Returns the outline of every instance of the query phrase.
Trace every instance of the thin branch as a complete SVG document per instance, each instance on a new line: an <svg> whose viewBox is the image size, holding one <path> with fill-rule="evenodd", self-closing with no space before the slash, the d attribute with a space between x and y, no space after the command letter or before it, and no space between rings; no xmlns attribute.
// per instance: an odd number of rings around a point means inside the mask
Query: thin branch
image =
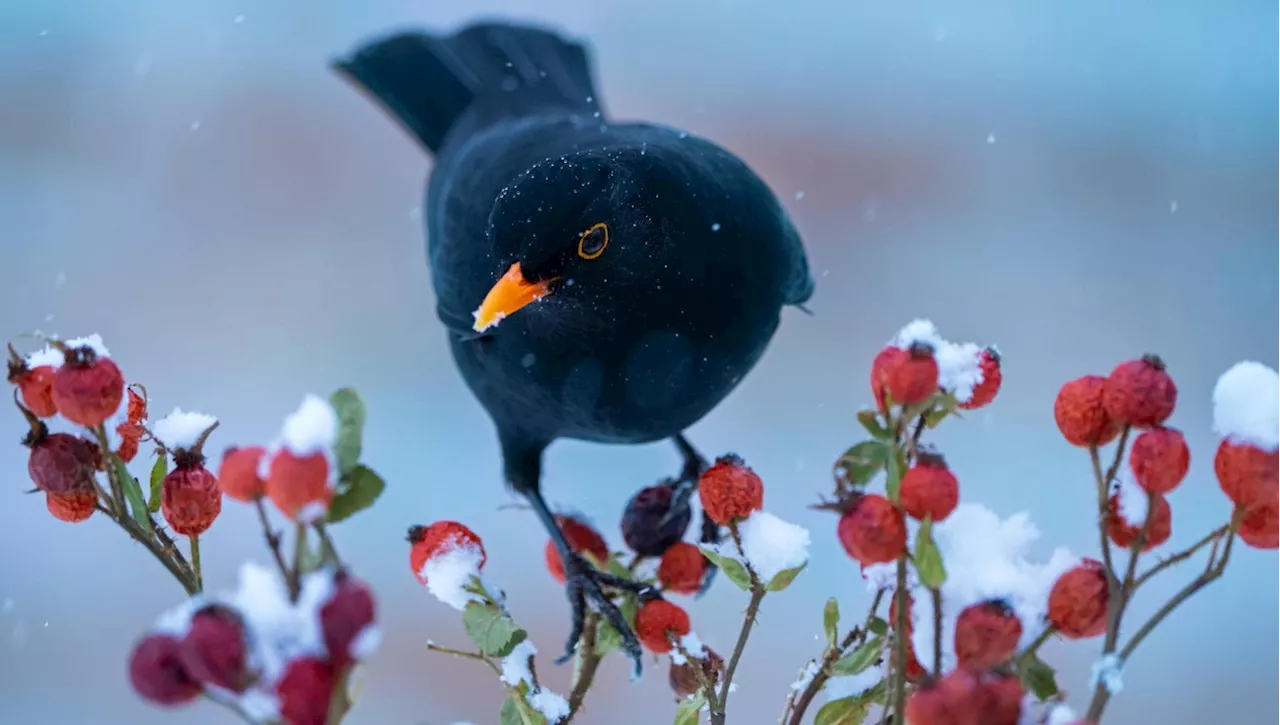
<svg viewBox="0 0 1280 725"><path fill-rule="evenodd" d="M586 617L583 635L578 645L577 651L579 655L575 668L572 687L569 698L569 714L562 723L565 725L570 722L582 707L587 693L592 686L597 669L602 659L596 648L596 640L600 617L599 612L589 611Z"/></svg>
<svg viewBox="0 0 1280 725"><path fill-rule="evenodd" d="M193 534L189 536L189 541L191 556L191 564L195 580L195 584L199 591L203 591L203 578L202 573L199 540L199 536Z"/></svg>
<svg viewBox="0 0 1280 725"><path fill-rule="evenodd" d="M941 677L942 657L942 602L940 590L932 587L930 591L933 604L934 644L934 650L933 673L935 677Z"/></svg>
<svg viewBox="0 0 1280 725"><path fill-rule="evenodd" d="M332 557L334 564L340 568L341 562L336 547L325 526L322 521L318 521L312 526L319 536L323 552L327 551Z"/></svg>
<svg viewBox="0 0 1280 725"><path fill-rule="evenodd" d="M1089 449L1095 479L1097 518L1097 526L1100 538L1101 554L1104 566L1104 577L1107 583L1109 596L1115 596L1118 583L1113 560L1106 530L1107 525L1109 502L1109 487L1102 468L1098 449L1096 445L1092 445Z"/></svg>
<svg viewBox="0 0 1280 725"><path fill-rule="evenodd" d="M1215 545L1229 529L1229 524L1224 524L1210 533L1194 544L1186 549L1169 556L1138 577L1134 585L1135 590L1139 588L1147 581L1162 571L1172 566L1188 559L1194 555L1200 550L1211 543ZM1211 554L1209 564L1212 565L1214 558Z"/></svg>
<svg viewBox="0 0 1280 725"><path fill-rule="evenodd" d="M896 588L895 593L897 608L894 625L894 651L891 707L887 707L886 712L894 712L894 723L904 723L905 715L907 656L907 639L906 634L908 610L907 575L907 556L905 550L899 557L897 563Z"/></svg>
<svg viewBox="0 0 1280 725"><path fill-rule="evenodd" d="M427 650L440 653L481 662L487 665L497 674L501 675L501 669L489 658L478 652L472 652L439 646L432 642L427 642Z"/></svg>
<svg viewBox="0 0 1280 725"><path fill-rule="evenodd" d="M266 508L261 497L254 500L260 522L267 544L273 555L275 562L282 577L288 582L291 571L285 561L281 551L281 541L279 533L273 529L269 521Z"/></svg>
<svg viewBox="0 0 1280 725"><path fill-rule="evenodd" d="M852 647L865 641L871 622L874 618L886 590L880 588L875 596L863 626L853 628L840 643L826 651L819 668L804 691L797 698L793 692L783 716L783 722L787 722L788 710L790 715L789 725L800 725L807 709L830 677L832 668L842 655Z"/></svg>
<svg viewBox="0 0 1280 725"><path fill-rule="evenodd" d="M1035 655L1038 651L1057 631L1055 627L1050 624L1033 640L1023 652L1015 656L1015 661L1020 661Z"/></svg>

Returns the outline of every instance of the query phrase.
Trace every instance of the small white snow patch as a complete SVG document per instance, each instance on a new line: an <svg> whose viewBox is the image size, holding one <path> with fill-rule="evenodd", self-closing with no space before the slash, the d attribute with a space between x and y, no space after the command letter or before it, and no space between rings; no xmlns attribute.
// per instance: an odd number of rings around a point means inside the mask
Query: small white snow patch
<svg viewBox="0 0 1280 725"><path fill-rule="evenodd" d="M790 689L796 692L802 692L807 689L820 668L818 664L815 660L810 660L795 681L791 684Z"/></svg>
<svg viewBox="0 0 1280 725"><path fill-rule="evenodd" d="M169 415L155 422L152 428L153 435L171 451L189 449L194 446L202 434L218 421L215 417L208 414L184 411L176 406Z"/></svg>
<svg viewBox="0 0 1280 725"><path fill-rule="evenodd" d="M90 347L98 357L109 357L109 352L104 343L102 338L99 334L95 333L90 335L65 341L64 344L69 348Z"/></svg>
<svg viewBox="0 0 1280 725"><path fill-rule="evenodd" d="M783 520L766 511L755 511L739 525L744 557L763 582L767 584L780 572L798 567L806 563L809 556L810 535L807 529Z"/></svg>
<svg viewBox="0 0 1280 725"><path fill-rule="evenodd" d="M696 659L703 659L706 654L706 647L695 632L691 631L678 640L678 646L670 650L669 655L672 662L678 666L686 664L689 656Z"/></svg>
<svg viewBox="0 0 1280 725"><path fill-rule="evenodd" d="M1213 428L1218 435L1234 442L1250 444L1268 452L1275 451L1280 445L1280 377L1275 370L1259 362L1243 361L1234 365L1219 377L1213 392Z"/></svg>
<svg viewBox="0 0 1280 725"><path fill-rule="evenodd" d="M325 400L313 394L309 394L304 399L300 407L285 419L282 432L283 445L296 455L303 456L331 449L336 442L338 430L338 417L332 406Z"/></svg>
<svg viewBox="0 0 1280 725"><path fill-rule="evenodd" d="M893 590L896 586L896 563L882 563L870 565L862 569L862 574L866 583L868 592L873 594L881 590Z"/></svg>
<svg viewBox="0 0 1280 725"><path fill-rule="evenodd" d="M1047 714L1045 721L1045 725L1070 725L1077 721L1077 715L1069 706L1062 704L1057 704L1051 708Z"/></svg>
<svg viewBox="0 0 1280 725"><path fill-rule="evenodd" d="M64 355L59 350L47 344L44 348L27 356L25 360L28 367L33 369L42 366L48 366L56 370L64 363Z"/></svg>
<svg viewBox="0 0 1280 725"><path fill-rule="evenodd" d="M548 725L553 725L569 716L569 703L564 697L555 692L544 689L540 689L530 695L528 699L530 705L547 719Z"/></svg>
<svg viewBox="0 0 1280 725"><path fill-rule="evenodd" d="M881 666L873 666L855 675L833 677L829 679L824 687L828 700L834 700L846 697L860 695L877 684L884 678L885 674Z"/></svg>
<svg viewBox="0 0 1280 725"><path fill-rule="evenodd" d="M296 513L295 519L298 523L309 524L315 523L321 521L327 513L328 509L328 504L321 500L316 500L303 505Z"/></svg>
<svg viewBox="0 0 1280 725"><path fill-rule="evenodd" d="M1149 500L1147 492L1138 485L1131 472L1127 470L1118 475L1119 483L1117 496L1119 516L1132 527L1140 527L1144 524L1148 514Z"/></svg>
<svg viewBox="0 0 1280 725"><path fill-rule="evenodd" d="M253 722L258 723L269 722L279 719L280 702L277 696L257 688L249 688L235 700L248 718Z"/></svg>
<svg viewBox="0 0 1280 725"><path fill-rule="evenodd" d="M516 646L502 661L502 670L500 676L501 681L509 686L516 687L522 683L528 683L532 688L533 678L530 663L537 650L530 640L526 639Z"/></svg>
<svg viewBox="0 0 1280 725"><path fill-rule="evenodd" d="M224 599L243 617L251 641L250 665L262 673L264 686L270 688L282 676L289 661L301 657L324 657L326 652L318 615L318 608L333 595L333 572L329 570L312 573L304 579L297 604L290 602L287 589L278 571L253 562L246 562L240 569L239 588Z"/></svg>
<svg viewBox="0 0 1280 725"><path fill-rule="evenodd" d="M190 627L192 617L194 613L210 603L210 600L202 595L197 594L164 612L159 616L153 626L153 630L158 633L167 634L180 638L186 635Z"/></svg>
<svg viewBox="0 0 1280 725"><path fill-rule="evenodd" d="M382 635L380 628L374 624L369 624L364 627L351 642L348 647L348 654L357 661L364 661L370 658L377 650L381 643Z"/></svg>
<svg viewBox="0 0 1280 725"><path fill-rule="evenodd" d="M937 349L944 341L934 324L930 320L917 318L906 325L896 334L889 344L905 350L917 343L927 344Z"/></svg>
<svg viewBox="0 0 1280 725"><path fill-rule="evenodd" d="M1120 693L1123 689L1123 661L1115 653L1105 655L1091 666L1089 685L1091 690L1101 683L1108 692L1113 695Z"/></svg>
<svg viewBox="0 0 1280 725"><path fill-rule="evenodd" d="M465 590L464 586L470 583L473 577L478 577L483 556L482 550L473 544L465 543L456 538L444 544L444 548L426 561L419 574L426 580L428 589L435 597L444 603L460 611L470 602L477 599L476 595Z"/></svg>
<svg viewBox="0 0 1280 725"><path fill-rule="evenodd" d="M970 342L960 343L949 342L940 335L934 323L926 319L915 319L899 330L889 344L905 350L917 343L929 345L933 349L939 370L939 387L952 393L960 403L968 401L975 387L983 382L984 376L981 366L983 347Z"/></svg>

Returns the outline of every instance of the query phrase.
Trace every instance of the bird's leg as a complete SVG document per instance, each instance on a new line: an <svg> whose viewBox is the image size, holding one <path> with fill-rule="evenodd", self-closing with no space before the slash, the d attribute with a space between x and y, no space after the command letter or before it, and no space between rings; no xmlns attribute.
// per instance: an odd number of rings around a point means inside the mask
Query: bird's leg
<svg viewBox="0 0 1280 725"><path fill-rule="evenodd" d="M672 439L684 460L680 477L676 483L668 513L664 516L663 523L677 512L688 506L688 502L697 488L700 477L707 467L706 459L697 451L683 434L677 434ZM703 511L701 523L700 544L718 544L721 539L721 528ZM705 593L709 589L718 568L708 561L698 595Z"/></svg>
<svg viewBox="0 0 1280 725"><path fill-rule="evenodd" d="M572 609L572 623L564 654L556 663L566 663L574 654L583 630L586 607L588 600L620 635L623 649L634 662L634 677L638 678L642 670L642 650L633 630L605 591L604 587L623 589L643 595L651 591L650 587L597 570L571 547L538 489L522 491L549 534L563 562L566 580L566 593Z"/></svg>

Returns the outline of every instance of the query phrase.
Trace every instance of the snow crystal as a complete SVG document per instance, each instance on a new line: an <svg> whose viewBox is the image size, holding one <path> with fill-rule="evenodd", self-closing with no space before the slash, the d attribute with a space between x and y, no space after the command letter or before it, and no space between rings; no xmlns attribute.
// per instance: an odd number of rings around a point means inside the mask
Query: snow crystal
<svg viewBox="0 0 1280 725"><path fill-rule="evenodd" d="M348 654L357 661L364 661L368 659L377 651L382 639L380 628L374 624L369 624L364 627L351 642L348 647Z"/></svg>
<svg viewBox="0 0 1280 725"><path fill-rule="evenodd" d="M1234 365L1219 377L1213 392L1213 427L1218 436L1237 442L1251 444L1269 452L1280 448L1280 378L1275 370L1261 363L1244 360Z"/></svg>
<svg viewBox="0 0 1280 725"><path fill-rule="evenodd" d="M330 450L336 442L338 430L338 421L337 414L329 403L316 395L310 394L305 397L299 409L285 419L282 434L284 446L296 455L301 456Z"/></svg>
<svg viewBox="0 0 1280 725"><path fill-rule="evenodd" d="M1126 467L1124 471L1118 475L1119 482L1118 493L1118 513L1130 526L1141 527L1144 523L1148 514L1149 498L1147 492L1138 485L1130 470Z"/></svg>
<svg viewBox="0 0 1280 725"><path fill-rule="evenodd" d="M800 674L796 681L791 684L790 689L796 692L802 692L807 689L820 668L816 660L810 660Z"/></svg>
<svg viewBox="0 0 1280 725"><path fill-rule="evenodd" d="M180 450L192 448L204 432L218 421L215 417L207 414L184 411L176 406L169 415L155 423L152 428L153 435L170 450Z"/></svg>
<svg viewBox="0 0 1280 725"><path fill-rule="evenodd" d="M739 524L739 531L742 539L743 555L762 581L766 584L782 571L799 567L807 562L810 535L807 529L783 520L766 511L755 511L744 521Z"/></svg>
<svg viewBox="0 0 1280 725"><path fill-rule="evenodd" d="M1105 655L1091 666L1089 685L1090 689L1095 688L1100 682L1110 694L1115 695L1123 690L1123 681L1122 676L1123 662L1115 653Z"/></svg>
<svg viewBox="0 0 1280 725"><path fill-rule="evenodd" d="M548 724L552 725L569 716L569 704L565 698L557 693L544 689L540 689L530 695L528 699L530 705L547 719Z"/></svg>
<svg viewBox="0 0 1280 725"><path fill-rule="evenodd" d="M1023 626L1020 650L1043 632L1048 594L1059 575L1078 563L1079 559L1064 548L1055 549L1046 563L1031 563L1026 556L1041 534L1024 511L1003 520L991 510L978 504L962 503L946 520L935 525L934 536L947 569L947 578L942 587L943 617L943 670L949 669L954 662L954 631L956 616L966 607L977 602L995 599L1003 600L1013 609ZM933 661L933 614L930 596L917 590L912 615L915 623L913 641L919 659L923 662Z"/></svg>
<svg viewBox="0 0 1280 725"><path fill-rule="evenodd" d="M429 591L442 602L460 611L470 602L477 599L476 595L465 590L464 586L470 583L473 577L478 577L483 554L481 548L472 544L462 543L456 537L442 546L450 547L438 552L426 561L419 574L426 580Z"/></svg>
<svg viewBox="0 0 1280 725"><path fill-rule="evenodd" d="M910 322L897 333L889 344L906 350L916 343L926 344L933 348L939 371L939 386L955 395L959 403L968 401L975 387L983 381L984 377L981 366L983 348L973 343L952 343L943 338L930 320L919 318Z"/></svg>
<svg viewBox="0 0 1280 725"><path fill-rule="evenodd" d="M874 686L884 678L885 674L881 666L875 665L855 675L833 677L828 680L824 688L828 699L833 700L861 694Z"/></svg>
<svg viewBox="0 0 1280 725"><path fill-rule="evenodd" d="M706 654L706 647L695 632L691 631L678 640L678 646L669 651L670 660L676 665L685 665L690 657L701 660Z"/></svg>
<svg viewBox="0 0 1280 725"><path fill-rule="evenodd" d="M48 366L55 369L59 368L64 362L64 357L62 353L52 346L46 345L43 349L26 356L26 363L29 368L34 368L42 366Z"/></svg>
<svg viewBox="0 0 1280 725"><path fill-rule="evenodd" d="M516 688L523 682L532 686L533 678L530 666L531 658L536 654L537 650L530 640L526 639L516 646L502 661L502 671L500 675L501 682Z"/></svg>

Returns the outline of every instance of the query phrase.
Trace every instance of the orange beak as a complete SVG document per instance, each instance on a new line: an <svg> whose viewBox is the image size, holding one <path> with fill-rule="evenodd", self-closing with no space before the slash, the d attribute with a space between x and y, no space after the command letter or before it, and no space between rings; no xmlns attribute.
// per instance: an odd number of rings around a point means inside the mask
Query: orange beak
<svg viewBox="0 0 1280 725"><path fill-rule="evenodd" d="M551 283L555 280L547 280L535 283L525 280L518 261L496 282L477 309L473 312L474 322L473 329L477 332L482 332L497 325L505 318L526 306L551 294Z"/></svg>

